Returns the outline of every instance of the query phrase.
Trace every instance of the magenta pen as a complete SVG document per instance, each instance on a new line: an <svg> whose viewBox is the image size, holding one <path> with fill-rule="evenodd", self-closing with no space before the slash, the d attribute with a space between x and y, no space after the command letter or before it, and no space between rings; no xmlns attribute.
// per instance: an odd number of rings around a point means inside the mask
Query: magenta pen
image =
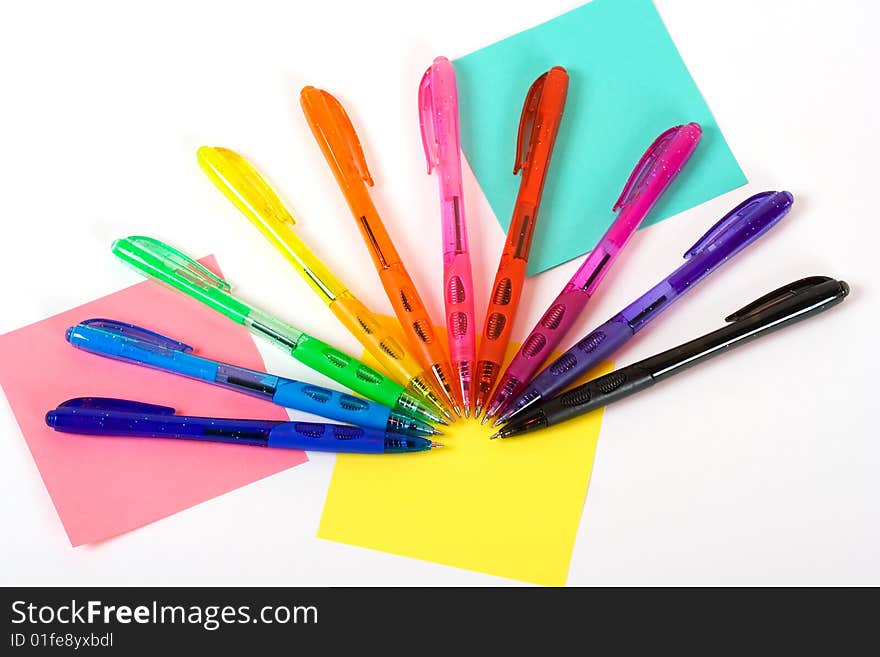
<svg viewBox="0 0 880 657"><path fill-rule="evenodd" d="M451 364L457 375L460 400L466 417L471 413L471 383L476 352L473 289L462 188L462 181L457 92L454 68L446 57L437 57L424 74L419 87L419 109L421 132L429 174L435 168L438 174L442 227L444 274L444 287L443 292Z"/></svg>
<svg viewBox="0 0 880 657"><path fill-rule="evenodd" d="M620 213L574 275L551 304L525 340L504 374L489 404L483 423L503 412L508 404L524 387L562 339L586 306L592 295L624 247L659 199L687 162L699 143L703 131L696 122L671 128L662 133L645 152L630 175L613 209Z"/></svg>

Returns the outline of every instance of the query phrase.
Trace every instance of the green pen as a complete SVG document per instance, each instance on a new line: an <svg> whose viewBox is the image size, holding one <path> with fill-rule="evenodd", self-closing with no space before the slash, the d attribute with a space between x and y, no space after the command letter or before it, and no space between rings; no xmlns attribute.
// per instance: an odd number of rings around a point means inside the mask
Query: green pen
<svg viewBox="0 0 880 657"><path fill-rule="evenodd" d="M230 284L182 252L156 239L142 236L132 236L114 241L112 248L114 254L142 274L190 296L285 350L302 363L348 388L372 400L424 421L439 423L442 419L415 394L381 373L358 360L262 311L233 296L230 292Z"/></svg>

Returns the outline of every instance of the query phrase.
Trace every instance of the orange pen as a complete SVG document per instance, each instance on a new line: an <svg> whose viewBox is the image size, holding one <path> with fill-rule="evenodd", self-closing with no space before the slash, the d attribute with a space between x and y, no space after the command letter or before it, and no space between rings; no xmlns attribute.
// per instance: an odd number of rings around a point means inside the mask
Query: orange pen
<svg viewBox="0 0 880 657"><path fill-rule="evenodd" d="M441 340L436 335L429 315L371 199L368 189L373 183L358 137L345 110L336 98L325 91L309 86L301 91L301 105L313 133L350 207L362 236L370 252L384 288L414 352L427 370L433 374L439 389L457 415L461 417L461 411L451 379L451 368Z"/></svg>
<svg viewBox="0 0 880 657"><path fill-rule="evenodd" d="M529 90L524 103L519 127L513 173L523 172L506 242L494 282L485 318L477 360L476 402L475 417L479 416L493 389L500 372L526 275L526 269L540 201L554 144L562 116L568 87L568 73L557 65L536 79Z"/></svg>

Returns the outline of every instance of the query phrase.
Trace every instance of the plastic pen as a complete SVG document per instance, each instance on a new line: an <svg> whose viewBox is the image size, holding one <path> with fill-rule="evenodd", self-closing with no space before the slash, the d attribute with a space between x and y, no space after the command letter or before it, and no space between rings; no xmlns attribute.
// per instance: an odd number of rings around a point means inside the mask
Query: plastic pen
<svg viewBox="0 0 880 657"><path fill-rule="evenodd" d="M47 413L45 420L47 425L60 432L89 435L194 440L273 448L352 453L393 453L426 451L442 445L425 438L390 434L383 431L352 426L291 421L216 418L175 415L175 408L116 398L82 397L69 400Z"/></svg>
<svg viewBox="0 0 880 657"><path fill-rule="evenodd" d="M730 258L752 243L784 217L791 208L794 199L790 193L768 191L752 196L737 206L720 220L684 254L685 263L663 280L616 315L580 340L575 345L545 368L525 388L495 424L506 423L532 405L556 395L612 354L680 297Z"/></svg>
<svg viewBox="0 0 880 657"><path fill-rule="evenodd" d="M305 87L301 94L301 104L308 123L345 197L376 268L385 291L411 345L425 368L431 372L449 405L461 416L451 381L450 366L442 343L436 334L429 314L371 199L368 189L373 183L358 137L345 110L336 98L327 92L313 87Z"/></svg>
<svg viewBox="0 0 880 657"><path fill-rule="evenodd" d="M144 275L154 279L195 299L283 349L302 363L348 388L374 401L422 420L436 422L440 418L418 398L418 391L407 392L401 385L360 361L252 306L232 295L230 284L188 256L161 241L148 237L133 236L114 241L112 249L115 255Z"/></svg>
<svg viewBox="0 0 880 657"><path fill-rule="evenodd" d="M562 116L568 88L568 75L564 68L556 66L537 78L528 91L522 111L518 133L513 173L523 172L505 245L494 281L484 322L477 360L476 418L488 401L501 369L523 287L537 214L553 148Z"/></svg>
<svg viewBox="0 0 880 657"><path fill-rule="evenodd" d="M460 397L465 416L469 416L472 401L471 386L476 353L473 287L462 186L462 180L457 91L454 68L446 57L437 57L424 75L419 86L419 111L421 132L429 175L433 168L437 170L440 196L443 248L443 289L450 360L458 381Z"/></svg>
<svg viewBox="0 0 880 657"><path fill-rule="evenodd" d="M504 427L491 438L509 438L564 422L632 395L691 367L740 345L824 311L840 303L849 294L849 287L845 282L822 276L813 276L785 285L755 301L726 318L728 325L701 337L603 376L567 391L535 408Z"/></svg>
<svg viewBox="0 0 880 657"><path fill-rule="evenodd" d="M281 253L347 329L377 360L398 383L417 391L441 412L445 412L443 403L436 395L422 367L379 318L366 307L314 254L293 231L295 219L273 189L255 167L237 153L223 148L203 147L198 150L198 160L201 167L220 190L260 231Z"/></svg>
<svg viewBox="0 0 880 657"><path fill-rule="evenodd" d="M612 211L621 211L604 235L531 331L502 377L488 406L484 422L495 417L528 382L558 344L586 306L592 295L630 238L686 163L698 145L702 131L697 123L672 127L659 136L644 154L629 177Z"/></svg>
<svg viewBox="0 0 880 657"><path fill-rule="evenodd" d="M393 411L383 405L327 388L213 360L195 355L192 347L174 339L139 326L110 319L95 318L83 321L67 330L66 339L72 345L82 350L124 362L149 367L206 382L283 406L341 422L394 433L429 436L440 434L428 424Z"/></svg>

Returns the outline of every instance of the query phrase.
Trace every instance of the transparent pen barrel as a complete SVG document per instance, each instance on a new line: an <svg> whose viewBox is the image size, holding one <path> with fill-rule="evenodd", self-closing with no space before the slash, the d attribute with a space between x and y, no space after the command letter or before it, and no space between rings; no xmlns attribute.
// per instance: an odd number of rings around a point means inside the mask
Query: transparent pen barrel
<svg viewBox="0 0 880 657"><path fill-rule="evenodd" d="M252 309L243 322L250 330L272 342L289 352L294 351L303 335L303 332L285 323L258 309Z"/></svg>

